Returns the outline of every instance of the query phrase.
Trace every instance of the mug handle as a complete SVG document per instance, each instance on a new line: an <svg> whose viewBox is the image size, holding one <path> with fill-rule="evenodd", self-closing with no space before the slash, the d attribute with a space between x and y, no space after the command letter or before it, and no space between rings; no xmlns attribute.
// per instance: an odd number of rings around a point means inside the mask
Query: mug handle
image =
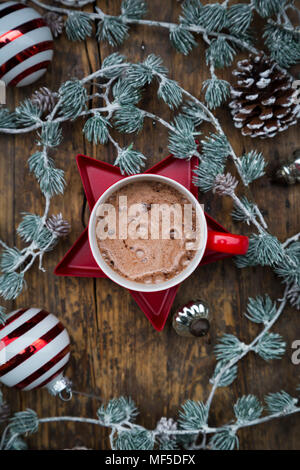
<svg viewBox="0 0 300 470"><path fill-rule="evenodd" d="M229 233L223 232L219 232L208 230L208 235L206 249L218 252L224 253L228 253L238 255L242 255L247 253L249 245L249 239L247 236L237 235Z"/></svg>

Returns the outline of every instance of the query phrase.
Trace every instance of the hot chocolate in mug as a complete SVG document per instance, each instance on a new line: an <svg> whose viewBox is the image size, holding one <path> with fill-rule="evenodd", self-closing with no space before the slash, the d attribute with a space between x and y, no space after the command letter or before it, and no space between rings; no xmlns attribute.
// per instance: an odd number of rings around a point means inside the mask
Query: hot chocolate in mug
<svg viewBox="0 0 300 470"><path fill-rule="evenodd" d="M106 276L118 284L128 289L141 292L155 292L165 290L179 284L192 274L199 264L204 255L206 249L224 253L228 253L237 255L246 253L248 249L249 241L248 237L244 236L221 232L216 232L208 229L206 218L202 207L197 199L192 194L189 190L179 183L167 177L151 174L139 174L124 178L111 186L100 196L93 209L90 217L88 230L90 247L95 261ZM131 183L142 183L144 182L161 183L170 187L182 195L195 210L198 224L199 238L195 252L188 265L176 275L164 281L157 283L147 283L134 281L123 276L111 267L104 258L97 243L96 228L98 220L99 208L106 204L109 198L115 193Z"/></svg>

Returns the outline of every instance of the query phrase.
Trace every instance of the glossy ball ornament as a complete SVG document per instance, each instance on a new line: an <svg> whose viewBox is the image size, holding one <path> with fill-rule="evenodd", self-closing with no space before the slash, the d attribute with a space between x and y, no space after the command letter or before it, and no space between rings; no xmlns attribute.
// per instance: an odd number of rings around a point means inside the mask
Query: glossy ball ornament
<svg viewBox="0 0 300 470"><path fill-rule="evenodd" d="M208 334L210 328L209 315L209 310L208 306L205 301L199 300L191 301L179 309L176 313L173 318L173 326L178 335L182 336L191 337L200 337L204 336Z"/></svg>
<svg viewBox="0 0 300 470"><path fill-rule="evenodd" d="M7 386L27 391L42 387L46 387L51 394L55 395L65 393L69 396L71 395L70 382L63 375L63 371L70 357L70 339L67 331L57 317L47 311L37 308L29 308L16 310L7 315L5 324L0 326L0 381Z"/></svg>
<svg viewBox="0 0 300 470"><path fill-rule="evenodd" d="M291 185L298 183L300 183L300 149L296 149L298 150L294 151L291 159L283 164L276 172L275 177L275 181L282 184Z"/></svg>
<svg viewBox="0 0 300 470"><path fill-rule="evenodd" d="M53 57L53 37L51 31L44 20L38 12L24 4L11 1L0 3L0 79L8 86L15 86L19 87L28 85L39 79L45 72Z"/></svg>

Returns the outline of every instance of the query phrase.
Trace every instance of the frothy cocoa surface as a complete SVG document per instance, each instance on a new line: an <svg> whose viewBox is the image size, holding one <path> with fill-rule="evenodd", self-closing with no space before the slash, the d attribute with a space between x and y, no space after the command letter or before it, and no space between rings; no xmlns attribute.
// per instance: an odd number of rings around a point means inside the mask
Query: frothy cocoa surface
<svg viewBox="0 0 300 470"><path fill-rule="evenodd" d="M180 234L173 228L176 227L174 216L171 215L171 223L169 232L164 234L163 216L154 211L155 204L166 204L170 207L176 203L183 213L184 204L191 204L179 191L165 183L144 180L146 181L132 182L118 190L106 200L104 204L111 204L115 210L116 219L115 229L110 229L108 238L102 239L104 218L113 217L106 211L105 213L98 208L97 215L96 233L98 246L103 258L110 267L122 276L132 281L144 283L161 283L175 276L186 268L196 253L194 249L188 249L196 238L190 231L187 235L182 228L182 237L178 238ZM126 239L122 239L121 231L119 229L119 220L125 210L122 197L127 196L127 227L128 235ZM151 222L154 227L159 228L159 239L151 239ZM193 207L192 212L192 226L194 231L196 225L196 213ZM102 221L102 229L99 228ZM184 219L182 215L182 223Z"/></svg>

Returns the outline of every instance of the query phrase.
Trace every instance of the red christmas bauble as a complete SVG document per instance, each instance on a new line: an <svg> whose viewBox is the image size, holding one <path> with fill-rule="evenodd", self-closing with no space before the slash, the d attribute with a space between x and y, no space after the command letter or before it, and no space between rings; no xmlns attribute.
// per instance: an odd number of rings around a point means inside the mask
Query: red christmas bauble
<svg viewBox="0 0 300 470"><path fill-rule="evenodd" d="M26 86L38 80L45 72L53 57L53 37L49 27L38 12L24 4L10 1L0 4L0 79L8 86Z"/></svg>
<svg viewBox="0 0 300 470"><path fill-rule="evenodd" d="M63 325L53 314L38 308L29 308L16 310L7 315L6 323L0 326L0 381L9 387L13 387L23 390L31 390L43 387L47 387L50 392L55 395L70 387L70 382L63 377L63 371L70 357L70 339L67 331Z"/></svg>

